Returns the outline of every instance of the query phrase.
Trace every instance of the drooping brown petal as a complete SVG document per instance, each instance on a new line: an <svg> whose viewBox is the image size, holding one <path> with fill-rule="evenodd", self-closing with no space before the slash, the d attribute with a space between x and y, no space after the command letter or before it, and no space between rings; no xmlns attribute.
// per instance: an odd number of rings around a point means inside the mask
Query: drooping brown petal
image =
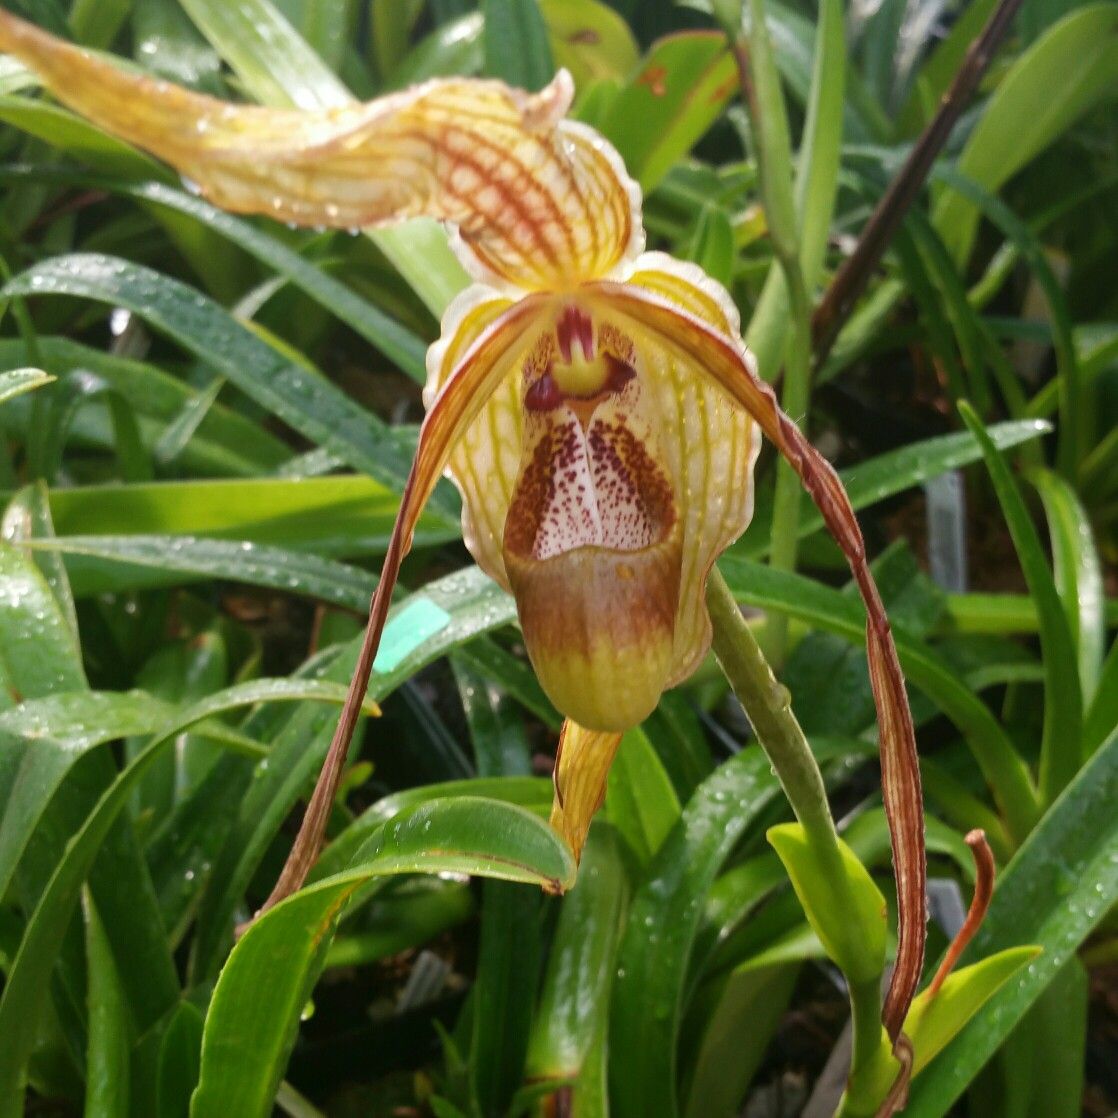
<svg viewBox="0 0 1118 1118"><path fill-rule="evenodd" d="M416 522L449 457L451 450L507 375L547 304L546 298L529 296L514 304L482 330L432 404L421 428L419 441L371 605L365 635L338 724L291 853L271 894L259 911L267 911L301 886L320 849L386 619L402 560L410 548Z"/></svg>
<svg viewBox="0 0 1118 1118"><path fill-rule="evenodd" d="M620 733L591 731L568 719L564 724L561 732L554 773L555 796L550 821L553 828L566 840L578 863L592 819L604 801L608 772L622 737Z"/></svg>
<svg viewBox="0 0 1118 1118"><path fill-rule="evenodd" d="M920 976L926 935L925 859L922 795L913 727L904 682L885 611L871 573L857 519L836 473L779 407L772 389L760 379L740 339L712 326L708 315L698 315L671 290L679 276L670 282L637 275L644 287L607 281L593 286L604 304L627 324L634 337L665 348L691 367L693 374L715 383L751 415L795 469L848 560L867 610L867 647L871 681L879 723L883 797L890 825L899 909L897 960L883 1011L883 1022L895 1046ZM694 297L696 305L705 296L701 292Z"/></svg>
<svg viewBox="0 0 1118 1118"><path fill-rule="evenodd" d="M512 89L497 81L440 79L382 99L317 111L285 110L229 104L176 86L130 73L0 10L0 46L33 69L60 100L105 129L169 162L217 204L229 210L267 214L285 221L342 228L381 225L424 214L456 224L474 269L534 290L599 276L640 249L639 195L613 150L588 128L561 121L572 96L571 80L564 71L538 95Z"/></svg>

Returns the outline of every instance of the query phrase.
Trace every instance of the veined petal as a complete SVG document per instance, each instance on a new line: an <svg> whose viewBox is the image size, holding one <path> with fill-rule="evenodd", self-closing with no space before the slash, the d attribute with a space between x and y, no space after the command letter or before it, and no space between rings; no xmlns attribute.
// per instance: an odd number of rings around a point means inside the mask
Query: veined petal
<svg viewBox="0 0 1118 1118"><path fill-rule="evenodd" d="M523 363L513 365L453 447L448 458L448 473L463 497L462 525L464 542L480 567L506 590L510 589L501 550L506 518L520 464L523 426L520 402ZM444 314L442 336L427 353L428 380L424 392L424 404L430 408L472 345L490 324L512 304L509 299L495 295L491 287L477 284L458 295Z"/></svg>
<svg viewBox="0 0 1118 1118"><path fill-rule="evenodd" d="M753 469L760 450L760 430L750 414L739 407L709 378L696 374L693 363L645 332L633 331L633 342L661 396L659 434L669 469L678 480L681 514L684 518L684 557L671 684L679 682L693 674L709 648L712 633L704 600L707 577L716 558L746 529L752 517L754 496ZM647 253L634 262L629 282L650 288L728 334L737 335L739 325L738 311L727 293L694 264L682 263L663 253Z"/></svg>
<svg viewBox="0 0 1118 1118"><path fill-rule="evenodd" d="M620 733L591 731L568 719L562 727L553 778L555 793L550 821L553 828L566 840L578 862L593 817L604 801L608 773L622 737Z"/></svg>
<svg viewBox="0 0 1118 1118"><path fill-rule="evenodd" d="M0 10L0 46L34 69L57 98L100 126L168 161L214 202L229 210L264 213L289 222L345 228L386 224L425 214L457 225L468 263L482 278L496 276L523 288L543 289L601 276L640 251L639 193L611 148L588 128L560 120L571 103L572 83L565 71L538 95L512 89L497 81L441 79L381 99L317 111L281 110L225 103L165 82L131 74Z"/></svg>
<svg viewBox="0 0 1118 1118"><path fill-rule="evenodd" d="M883 797L890 825L899 907L899 939L896 965L883 1012L883 1023L895 1043L919 980L924 948L926 915L924 839L922 796L914 732L904 682L886 614L866 559L864 543L854 512L837 474L779 407L771 387L758 378L752 359L738 336L723 332L719 319L694 312L696 305L709 294L697 293L695 305L667 292L682 279L677 273L670 281L645 280L644 286L607 281L593 286L599 297L633 335L648 334L751 414L798 474L848 560L867 610L867 654L879 726Z"/></svg>

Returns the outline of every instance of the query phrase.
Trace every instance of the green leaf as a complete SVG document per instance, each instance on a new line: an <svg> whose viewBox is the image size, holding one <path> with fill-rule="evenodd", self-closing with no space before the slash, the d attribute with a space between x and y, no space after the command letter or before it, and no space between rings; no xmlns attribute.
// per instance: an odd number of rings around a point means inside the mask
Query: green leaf
<svg viewBox="0 0 1118 1118"><path fill-rule="evenodd" d="M1106 629L1104 589L1100 562L1089 518L1074 489L1064 478L1049 470L1038 470L1029 477L1040 496L1046 513L1054 563L1054 577L1077 652L1078 674L1085 704L1089 704L1096 693L1105 650Z"/></svg>
<svg viewBox="0 0 1118 1118"><path fill-rule="evenodd" d="M198 978L215 977L232 928L235 912L260 861L292 807L319 768L333 734L336 717L304 708L280 729L272 741L266 771L259 770L242 802L239 816L218 859L199 909L193 964ZM392 665L372 672L368 696L378 702L430 661L486 632L512 621L516 613L511 599L475 567L437 580L398 604L390 615L381 647L395 649ZM323 677L342 683L349 681L359 642L351 642L324 670ZM447 616L445 624L435 632L426 632L415 624L417 606L430 617L430 605Z"/></svg>
<svg viewBox="0 0 1118 1118"><path fill-rule="evenodd" d="M25 550L0 541L0 679L4 686L0 706L8 706L53 692L85 689L86 682L76 638L58 609L49 584Z"/></svg>
<svg viewBox="0 0 1118 1118"><path fill-rule="evenodd" d="M119 774L74 834L31 915L18 952L11 965L0 1001L0 1034L10 1039L0 1050L0 1118L17 1118L21 1113L27 1063L43 1002L42 995L83 883L101 847L140 779L160 754L184 730L205 719L236 706L279 699L294 699L313 694L339 703L344 696L344 688L321 681L295 680L259 680L226 689L177 714Z"/></svg>
<svg viewBox="0 0 1118 1118"><path fill-rule="evenodd" d="M549 953L542 992L533 1021L524 1077L530 1081L574 1081L574 1113L607 1113L603 1078L586 1065L596 1049L603 1044L608 1028L610 995L615 969L615 958L630 892L617 835L609 826L597 821L590 830L579 868L578 886L564 898ZM594 1104L587 1098L598 1089Z"/></svg>
<svg viewBox="0 0 1118 1118"><path fill-rule="evenodd" d="M270 411L316 443L385 484L402 491L410 457L388 427L316 373L290 360L232 317L220 306L178 281L139 265L97 254L77 254L55 258L28 269L9 282L4 289L8 294L62 294L92 299L131 310L155 328L188 349Z"/></svg>
<svg viewBox="0 0 1118 1118"><path fill-rule="evenodd" d="M485 73L520 88L536 91L546 86L555 73L547 29L536 0L483 0L482 9L485 21Z"/></svg>
<svg viewBox="0 0 1118 1118"><path fill-rule="evenodd" d="M1089 757L1103 742L1109 735L1114 726L1118 724L1118 637L1116 637L1100 673L1098 688L1084 723L1084 754Z"/></svg>
<svg viewBox="0 0 1118 1118"><path fill-rule="evenodd" d="M85 1118L126 1118L129 1114L129 1066L130 1028L126 1000L120 984L111 948L90 894L83 890L82 903L88 976L88 1036L85 1071Z"/></svg>
<svg viewBox="0 0 1118 1118"><path fill-rule="evenodd" d="M1001 875L987 915L965 957L980 958L1022 943L1039 945L1043 952L1018 980L1002 987L913 1085L905 1118L941 1118L1000 1045L1118 898L1118 821L1113 808L1118 796L1118 733L1114 733L1065 789Z"/></svg>
<svg viewBox="0 0 1118 1118"><path fill-rule="evenodd" d="M240 248L298 288L380 350L419 383L425 383L425 342L322 268L309 261L268 232L242 218L224 212L203 199L160 182L147 181L137 182L117 177L77 173L60 167L0 167L0 181L56 182L96 190L108 191L178 212L198 222Z"/></svg>
<svg viewBox="0 0 1118 1118"><path fill-rule="evenodd" d="M685 32L663 39L656 43L642 61L638 73L615 95L604 120L596 121L597 126L618 149L628 169L647 193L658 183L677 160L684 156L712 125L737 87L735 66L720 33Z"/></svg>
<svg viewBox="0 0 1118 1118"><path fill-rule="evenodd" d="M394 66L390 73L390 87L398 88L449 75L476 76L484 69L484 20L481 11L472 11L438 26L427 35Z"/></svg>
<svg viewBox="0 0 1118 1118"><path fill-rule="evenodd" d="M0 373L0 403L49 383L56 378L40 369L34 368L22 368Z"/></svg>
<svg viewBox="0 0 1118 1118"><path fill-rule="evenodd" d="M731 284L735 253L733 228L729 216L721 206L707 204L701 209L691 242L686 251L686 258L695 262L711 277L727 287Z"/></svg>
<svg viewBox="0 0 1118 1118"><path fill-rule="evenodd" d="M840 477L855 510L860 510L948 471L978 460L983 456L978 441L968 432L959 432L913 443L842 471ZM730 553L759 558L766 554L769 547L772 503L771 492L762 490L757 497L757 506L750 529ZM1033 420L1019 420L994 425L986 432L1000 449L1007 449L1046 434L1052 427ZM823 528L822 515L806 495L802 498L799 525L801 539Z"/></svg>
<svg viewBox="0 0 1118 1118"><path fill-rule="evenodd" d="M207 1018L203 1041L201 1077L191 1105L192 1118L236 1114L245 1118L271 1113L273 1099L303 1009L321 966L334 921L358 887L381 875L407 873L464 873L547 886L570 885L575 872L568 850L546 824L523 810L495 801L467 797L432 801L399 816L368 840L351 869L310 886L281 903L256 921L235 947L218 980Z"/></svg>
<svg viewBox="0 0 1118 1118"><path fill-rule="evenodd" d="M769 1043L788 1007L800 969L794 965L777 965L732 973L713 988L700 992L688 1019L702 1035L695 1038L697 1050L690 1080L685 1088L686 1118L710 1118L714 1115L739 1114L747 1089L763 1060ZM685 1026L684 1039L695 1034Z"/></svg>
<svg viewBox="0 0 1118 1118"><path fill-rule="evenodd" d="M628 24L620 14L601 0L539 0L539 7L546 23L555 64L569 70L580 92L593 81L607 79L623 80L635 69L639 59L638 45Z"/></svg>
<svg viewBox="0 0 1118 1118"><path fill-rule="evenodd" d="M347 935L336 935L328 950L325 964L327 968L365 966L417 948L470 919L475 913L476 905L470 885L422 877L418 877L383 897L374 898L364 910L368 913L360 928Z"/></svg>
<svg viewBox="0 0 1118 1118"><path fill-rule="evenodd" d="M1085 112L1112 94L1118 86L1118 13L1113 4L1103 3L1081 8L1062 19L1015 61L991 97L976 127L971 133L956 165L959 172L993 193L998 190L1011 176L1059 137ZM960 265L969 258L979 216L972 202L949 191L935 208L934 220ZM1069 70L1068 59L1076 60Z"/></svg>
<svg viewBox="0 0 1118 1118"><path fill-rule="evenodd" d="M149 364L121 357L57 337L41 336L36 340L40 360L55 375L86 368L117 389L129 402L139 419L146 445L153 445L166 427L198 395L190 386ZM273 471L291 457L290 449L277 437L222 404L211 406L178 461L182 467L207 475L251 475ZM93 413L83 413L72 422L75 435L96 445L111 446L106 423ZM26 433L34 420L29 401L17 400L0 411L0 421L9 431ZM13 363L28 358L28 347L22 340L0 339L0 363Z"/></svg>
<svg viewBox="0 0 1118 1118"><path fill-rule="evenodd" d="M701 784L650 865L647 876L635 894L619 952L609 1040L613 1112L618 1118L676 1113L676 1052L688 963L702 914L702 900L738 839L780 791L762 751L750 748L725 763Z"/></svg>
<svg viewBox="0 0 1118 1118"><path fill-rule="evenodd" d="M100 693L82 690L61 693L26 702L0 715L0 804L4 805L0 825L0 894L7 891L18 863L51 797L72 767L87 750L119 738L150 733L167 720L173 708L144 692Z"/></svg>
<svg viewBox="0 0 1118 1118"><path fill-rule="evenodd" d="M239 550L241 562L295 576L303 563L309 575L318 561L324 574L344 575L342 566L295 549L313 548L318 555L383 553L396 515L399 499L378 482L352 475L301 479L296 485L285 479L193 481L51 489L49 500L59 539L34 543L38 549L86 555L158 570L215 577L233 577ZM457 524L435 513L426 513L417 526L416 545L422 547L458 538ZM360 578L363 603L335 594L323 594L329 600L343 600L352 608L365 610L372 577L351 567L342 583L352 595Z"/></svg>
<svg viewBox="0 0 1118 1118"><path fill-rule="evenodd" d="M39 542L47 542L54 538L54 525L49 503L49 492L44 482L40 481L17 492L7 506L0 521L0 536L12 543L32 548ZM56 553L31 551L32 557L45 578L68 627L76 642L78 638L78 625L74 600L62 557Z"/></svg>
<svg viewBox="0 0 1118 1118"><path fill-rule="evenodd" d="M926 990L915 998L905 1021L904 1030L913 1044L914 1053L913 1076L917 1076L947 1045L985 1003L1017 972L1041 953L1041 947L1023 946L1002 950L976 963L951 972L934 998Z"/></svg>
<svg viewBox="0 0 1118 1118"><path fill-rule="evenodd" d="M680 816L680 805L671 781L645 731L640 727L625 733L609 772L607 781L606 804L609 819L643 867L654 856Z"/></svg>
<svg viewBox="0 0 1118 1118"><path fill-rule="evenodd" d="M821 864L803 827L795 822L769 828L766 836L783 863L810 924L829 956L853 984L863 984L880 975L884 966L887 928L885 899L858 857L839 839L839 846L846 884L832 880L827 867Z"/></svg>
<svg viewBox="0 0 1118 1118"><path fill-rule="evenodd" d="M542 816L550 809L552 793L550 781L539 777L498 776L482 777L417 786L384 796L359 815L327 846L310 872L309 880L313 882L343 871L351 864L361 846L385 824L402 812L418 807L434 799L448 799L462 795L475 795L519 806Z"/></svg>
<svg viewBox="0 0 1118 1118"><path fill-rule="evenodd" d="M163 1034L159 1050L157 1093L158 1118L186 1118L189 1110L189 1099L198 1081L200 1066L200 1054L204 1022L202 1012L191 1003L184 1001L176 1008Z"/></svg>
<svg viewBox="0 0 1118 1118"><path fill-rule="evenodd" d="M1037 606L1045 677L1045 704L1040 766L1040 787L1045 800L1052 801L1078 769L1082 722L1082 698L1077 669L1077 657L1070 630L1041 544L1020 492L1005 461L989 440L979 419L966 402L960 402L959 411L969 429L979 442L1031 594Z"/></svg>

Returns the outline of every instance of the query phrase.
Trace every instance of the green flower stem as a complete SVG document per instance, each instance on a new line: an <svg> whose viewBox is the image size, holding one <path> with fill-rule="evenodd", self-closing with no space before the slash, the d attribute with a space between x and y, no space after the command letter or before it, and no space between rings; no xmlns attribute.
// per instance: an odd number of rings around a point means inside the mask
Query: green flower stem
<svg viewBox="0 0 1118 1118"><path fill-rule="evenodd" d="M744 708L760 744L769 759L809 843L818 873L826 883L820 900L837 913L852 914L859 911L848 869L844 863L821 771L790 705L790 695L776 678L723 576L715 567L708 581L706 599L713 630L712 650L726 678ZM881 1020L881 969L875 962L873 972L853 981L848 977L853 1033L852 1069L842 1115L873 1114L874 1108L863 1110L867 1098L889 1088L897 1070Z"/></svg>
<svg viewBox="0 0 1118 1118"><path fill-rule="evenodd" d="M821 771L791 707L788 691L777 681L751 629L741 613L730 588L716 567L708 580L706 599L713 627L713 651L725 677L744 708L754 730L818 859L835 881L845 881L845 874Z"/></svg>
<svg viewBox="0 0 1118 1118"><path fill-rule="evenodd" d="M881 1023L881 990L879 980L850 985L849 990L852 1018L852 1055L850 1076L836 1118L872 1118L891 1087L900 1066L898 1061L892 1056L889 1042Z"/></svg>

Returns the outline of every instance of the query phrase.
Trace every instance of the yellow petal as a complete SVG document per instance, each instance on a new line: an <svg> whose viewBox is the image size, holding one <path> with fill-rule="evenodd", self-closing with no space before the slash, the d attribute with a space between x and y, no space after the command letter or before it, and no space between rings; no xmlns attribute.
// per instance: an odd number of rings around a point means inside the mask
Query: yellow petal
<svg viewBox="0 0 1118 1118"><path fill-rule="evenodd" d="M595 291L635 336L644 333L692 368L694 376L705 378L751 414L796 471L847 558L867 610L867 653L879 727L883 797L890 825L899 904L899 937L897 963L883 1010L883 1022L895 1041L918 982L925 938L926 908L922 794L913 726L900 665L880 596L867 562L862 535L848 497L835 471L780 409L772 389L758 378L753 360L734 331L726 332L722 320L698 309L702 299L712 297L709 283L690 304L672 289L680 282L678 274L669 283L643 277L643 286L608 281L595 286Z"/></svg>
<svg viewBox="0 0 1118 1118"><path fill-rule="evenodd" d="M487 399L450 452L447 472L463 496L462 528L464 542L480 567L506 590L510 589L502 554L502 541L506 517L520 463L522 436L520 399L522 374L521 364L515 364ZM457 297L444 314L442 337L427 352L428 379L423 402L430 407L480 334L512 304L509 299L495 296L491 288L476 284Z"/></svg>
<svg viewBox="0 0 1118 1118"><path fill-rule="evenodd" d="M555 793L550 823L567 842L578 862L593 817L604 801L608 773L621 739L622 734L589 730L568 719L562 728L554 773Z"/></svg>
<svg viewBox="0 0 1118 1118"><path fill-rule="evenodd" d="M263 213L291 222L344 228L386 224L423 214L457 224L467 261L482 276L495 275L525 288L541 289L601 276L640 250L639 195L614 152L591 130L560 120L569 105L573 87L565 71L539 94L529 94L495 81L444 79L374 101L315 111L283 110L228 104L167 83L132 74L0 11L0 46L34 69L57 98L100 126L171 163L215 203L230 210Z"/></svg>
<svg viewBox="0 0 1118 1118"><path fill-rule="evenodd" d="M754 497L753 470L760 447L760 433L754 419L706 377L697 375L693 363L660 343L659 339L636 330L632 336L648 375L656 382L661 399L659 435L667 467L675 479L683 518L684 552L672 684L689 677L705 657L712 636L705 603L706 581L715 560L747 527L752 517ZM629 282L655 290L731 335L739 329L738 312L727 294L695 265L682 263L662 253L650 253L637 259Z"/></svg>

